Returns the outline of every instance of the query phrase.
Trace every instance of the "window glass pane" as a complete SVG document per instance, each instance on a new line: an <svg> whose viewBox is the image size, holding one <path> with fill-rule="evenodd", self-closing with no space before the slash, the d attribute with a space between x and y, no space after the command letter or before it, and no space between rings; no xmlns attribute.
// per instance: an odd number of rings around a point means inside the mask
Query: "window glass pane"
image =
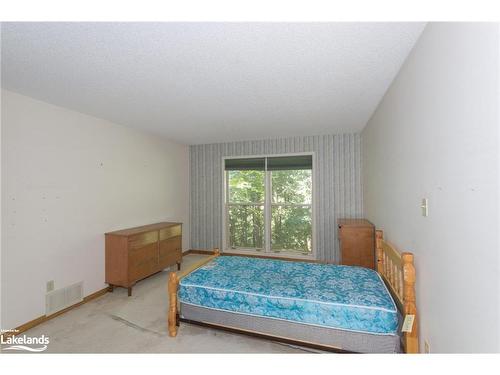
<svg viewBox="0 0 500 375"><path fill-rule="evenodd" d="M271 172L272 186L272 202L275 203L303 204L311 204L312 198L312 170L276 170Z"/></svg>
<svg viewBox="0 0 500 375"><path fill-rule="evenodd" d="M233 170L227 171L229 178L229 203L264 203L264 198L265 190L264 186L265 172L257 170Z"/></svg>
<svg viewBox="0 0 500 375"><path fill-rule="evenodd" d="M310 253L312 248L312 240L311 207L272 206L271 233L271 250L287 250L299 253Z"/></svg>
<svg viewBox="0 0 500 375"><path fill-rule="evenodd" d="M264 248L264 206L254 205L232 205L228 208L230 248Z"/></svg>

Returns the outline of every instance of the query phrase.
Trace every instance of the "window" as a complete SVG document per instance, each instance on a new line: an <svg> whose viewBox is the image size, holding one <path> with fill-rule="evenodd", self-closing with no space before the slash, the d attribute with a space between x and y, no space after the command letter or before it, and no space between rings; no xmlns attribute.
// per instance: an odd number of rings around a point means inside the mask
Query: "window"
<svg viewBox="0 0 500 375"><path fill-rule="evenodd" d="M226 248L237 250L251 250L263 252L308 255L312 255L312 194L313 190L312 181L312 155L295 155L289 156L229 159L225 159L225 210Z"/></svg>

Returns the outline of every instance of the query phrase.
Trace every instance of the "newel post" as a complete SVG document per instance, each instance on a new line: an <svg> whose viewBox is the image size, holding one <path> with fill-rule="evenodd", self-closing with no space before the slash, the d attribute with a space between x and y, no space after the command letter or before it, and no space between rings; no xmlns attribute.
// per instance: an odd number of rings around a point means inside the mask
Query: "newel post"
<svg viewBox="0 0 500 375"><path fill-rule="evenodd" d="M376 230L376 269L379 274L383 274L383 252L382 247L383 235L383 231L381 230Z"/></svg>
<svg viewBox="0 0 500 375"><path fill-rule="evenodd" d="M415 289L416 274L414 264L414 256L410 253L402 253L403 281L403 291L404 315L414 315L414 320L412 330L409 332L404 332L404 340L405 348L407 353L418 353L419 351L417 320L416 298Z"/></svg>
<svg viewBox="0 0 500 375"><path fill-rule="evenodd" d="M177 275L175 272L171 272L169 276L168 285L169 302L168 319L168 331L170 337L175 337L177 334L177 296L178 284L179 280Z"/></svg>

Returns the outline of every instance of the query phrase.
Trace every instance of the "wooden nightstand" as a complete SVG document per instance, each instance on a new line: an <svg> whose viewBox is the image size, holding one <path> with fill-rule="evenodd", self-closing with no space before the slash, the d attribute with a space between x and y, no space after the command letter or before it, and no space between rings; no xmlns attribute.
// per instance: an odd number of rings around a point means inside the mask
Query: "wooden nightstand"
<svg viewBox="0 0 500 375"><path fill-rule="evenodd" d="M339 219L338 222L341 260L339 264L358 266L374 269L375 265L375 228L373 224L367 220L363 219Z"/></svg>

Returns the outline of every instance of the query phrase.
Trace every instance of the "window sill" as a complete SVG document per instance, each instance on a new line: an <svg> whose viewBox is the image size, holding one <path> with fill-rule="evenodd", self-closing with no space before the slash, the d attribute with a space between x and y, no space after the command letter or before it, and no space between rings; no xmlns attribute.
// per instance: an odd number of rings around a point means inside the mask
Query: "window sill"
<svg viewBox="0 0 500 375"><path fill-rule="evenodd" d="M313 254L309 255L305 255L288 253L283 252L283 253L266 252L262 251L257 251L249 249L226 249L222 252L226 254L246 256L251 256L263 258L272 258L288 260L298 260L314 262L319 262Z"/></svg>

